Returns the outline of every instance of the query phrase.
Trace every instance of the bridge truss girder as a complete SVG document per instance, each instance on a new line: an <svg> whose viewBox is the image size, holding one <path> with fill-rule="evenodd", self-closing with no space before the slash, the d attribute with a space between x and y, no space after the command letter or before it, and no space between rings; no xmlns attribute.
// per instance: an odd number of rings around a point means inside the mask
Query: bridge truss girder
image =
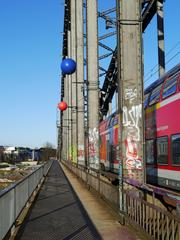
<svg viewBox="0 0 180 240"><path fill-rule="evenodd" d="M115 91L117 91L117 84L118 86L117 79L117 48L115 48L114 52L111 59L108 69L105 76L103 85L100 92L100 113L101 119L105 116L107 115L109 108L109 103L111 103L114 95ZM164 0L143 0L142 3L142 12L141 16L142 22L142 31L144 32L151 21L157 12L158 11L157 6L157 2L159 2L163 5ZM161 60L162 64L161 64L164 68L164 53L162 50L160 54L159 52L159 63ZM163 19L159 19L161 20L157 22L163 22Z"/></svg>

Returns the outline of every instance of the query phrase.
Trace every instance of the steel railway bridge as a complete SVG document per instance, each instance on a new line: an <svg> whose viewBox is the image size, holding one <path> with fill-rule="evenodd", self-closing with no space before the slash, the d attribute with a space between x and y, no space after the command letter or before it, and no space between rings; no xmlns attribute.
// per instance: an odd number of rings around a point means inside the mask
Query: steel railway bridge
<svg viewBox="0 0 180 240"><path fill-rule="evenodd" d="M60 102L63 106L58 105L61 111L57 120L58 140L57 158L39 166L30 174L22 180L0 193L0 239L61 239L65 240L74 239L139 239L180 240L180 195L176 192L147 184L146 177L144 120L144 88L143 65L143 43L142 39L143 33L153 18L157 17L158 68L160 77L165 73L164 33L163 0L108 0L109 10L100 11L104 1L98 0L65 0L64 9L64 25L62 51L62 64L65 60L67 64L62 65ZM119 116L116 120L121 131L118 131L116 149L116 163L118 167L118 173L106 172L100 162L100 146L101 142L99 124L114 112ZM133 143L136 148L134 159L135 164L129 169L127 162L127 155L129 139L133 139ZM67 70L73 61L74 71Z"/></svg>

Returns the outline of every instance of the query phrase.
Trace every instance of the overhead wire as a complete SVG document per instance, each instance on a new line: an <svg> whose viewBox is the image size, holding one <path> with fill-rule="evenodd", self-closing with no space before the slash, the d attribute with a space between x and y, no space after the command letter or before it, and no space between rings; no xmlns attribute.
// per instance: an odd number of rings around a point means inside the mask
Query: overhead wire
<svg viewBox="0 0 180 240"><path fill-rule="evenodd" d="M144 83L147 85L148 82L149 84L150 79L159 71L158 64L156 64L150 71L146 76L148 76L150 74L150 76L146 78L145 79ZM168 64L176 57L180 54L180 51L177 52L170 58L166 61L166 65ZM180 43L180 41L178 41L168 52L165 56L167 57ZM154 73L155 68L156 70ZM151 74L149 73L151 72Z"/></svg>
<svg viewBox="0 0 180 240"><path fill-rule="evenodd" d="M157 73L159 69L158 68L158 64L157 64L154 66L153 67L146 75L145 78L145 82L146 82ZM180 45L180 41L178 41L167 53L165 56L165 57L169 56L169 55L173 50L177 48L178 45ZM166 63L166 64L169 63L169 59ZM177 55L179 54L175 54L175 56ZM156 70L154 73L155 68ZM173 56L172 59L174 58Z"/></svg>

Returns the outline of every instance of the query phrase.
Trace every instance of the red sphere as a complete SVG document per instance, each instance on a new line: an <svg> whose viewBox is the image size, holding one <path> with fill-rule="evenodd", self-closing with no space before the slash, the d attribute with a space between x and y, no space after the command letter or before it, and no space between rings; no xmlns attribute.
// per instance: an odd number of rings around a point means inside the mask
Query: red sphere
<svg viewBox="0 0 180 240"><path fill-rule="evenodd" d="M63 111L67 109L68 106L66 102L63 101L59 103L58 106L59 110Z"/></svg>

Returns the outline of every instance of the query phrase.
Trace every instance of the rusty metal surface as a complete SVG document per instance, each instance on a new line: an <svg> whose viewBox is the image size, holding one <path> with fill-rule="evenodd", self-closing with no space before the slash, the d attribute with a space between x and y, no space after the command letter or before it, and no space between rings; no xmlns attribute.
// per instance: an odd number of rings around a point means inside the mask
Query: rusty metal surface
<svg viewBox="0 0 180 240"><path fill-rule="evenodd" d="M66 240L73 239L101 239L95 228L82 206L79 200L70 185L57 161L54 161L42 188L39 193L25 221L15 239L32 240L51 240L62 239Z"/></svg>

